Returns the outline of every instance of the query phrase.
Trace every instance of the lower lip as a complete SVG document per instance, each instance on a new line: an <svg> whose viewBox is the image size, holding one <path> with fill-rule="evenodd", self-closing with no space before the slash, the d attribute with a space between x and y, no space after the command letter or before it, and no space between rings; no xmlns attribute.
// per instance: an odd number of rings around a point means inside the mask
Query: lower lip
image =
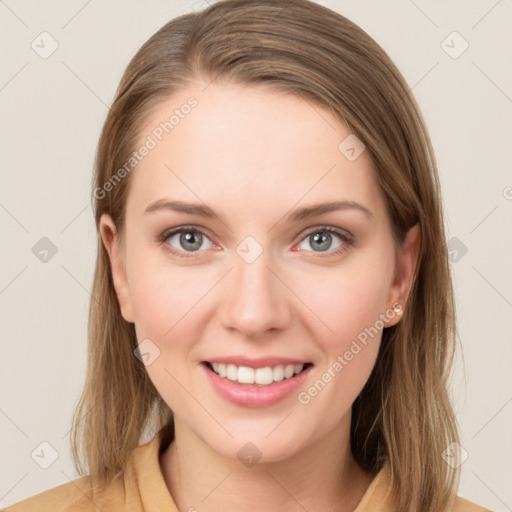
<svg viewBox="0 0 512 512"><path fill-rule="evenodd" d="M222 397L235 404L244 407L255 408L271 406L288 396L299 388L306 378L312 366L308 367L296 376L264 386L252 384L244 384L221 377L202 363L201 366L206 374L212 386Z"/></svg>

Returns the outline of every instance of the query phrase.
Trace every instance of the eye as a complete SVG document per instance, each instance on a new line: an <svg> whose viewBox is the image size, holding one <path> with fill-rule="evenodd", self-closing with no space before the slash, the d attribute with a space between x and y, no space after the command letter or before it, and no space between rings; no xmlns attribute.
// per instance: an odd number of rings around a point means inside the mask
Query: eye
<svg viewBox="0 0 512 512"><path fill-rule="evenodd" d="M194 226L182 226L166 231L158 237L160 243L164 244L166 249L176 256L188 258L193 257L193 253L212 248L214 245L203 230ZM322 226L311 229L302 240L299 249L317 253L328 253L325 256L333 256L341 254L350 248L353 244L353 236L342 230L328 226ZM304 244L310 245L310 248L304 246ZM320 254L318 256L324 256Z"/></svg>
<svg viewBox="0 0 512 512"><path fill-rule="evenodd" d="M322 227L317 227L309 231L303 239L299 247L300 249L311 250L306 247L300 247L304 244L309 245L313 251L318 253L327 252L329 256L339 254L347 250L353 244L353 238L345 232L333 227L324 226ZM336 237L338 240L336 243Z"/></svg>
<svg viewBox="0 0 512 512"><path fill-rule="evenodd" d="M200 249L208 249L212 247L212 243L204 232L195 227L182 226L165 232L160 238L160 242L165 243L168 249L175 254L179 256L188 257L188 255L183 253L201 252Z"/></svg>

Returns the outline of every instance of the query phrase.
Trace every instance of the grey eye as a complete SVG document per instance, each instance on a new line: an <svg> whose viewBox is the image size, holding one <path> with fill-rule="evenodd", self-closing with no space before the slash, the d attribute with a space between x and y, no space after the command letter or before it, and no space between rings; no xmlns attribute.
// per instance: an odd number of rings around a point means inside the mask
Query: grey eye
<svg viewBox="0 0 512 512"><path fill-rule="evenodd" d="M331 249L335 249L341 245L343 245L341 241L335 246L330 246L333 242L333 236L341 240L340 236L333 233L323 230L317 230L307 235L301 243L301 245L307 241L313 249L314 252L324 252ZM299 246L301 249L305 248ZM304 249L309 250L308 247Z"/></svg>
<svg viewBox="0 0 512 512"><path fill-rule="evenodd" d="M211 243L208 238L201 233L197 231L191 230L184 231L178 232L169 237L169 242L172 246L178 250L184 250L188 252L192 252L200 250L204 242L210 243L210 245L205 248L211 248ZM178 246L172 244L173 240L178 242Z"/></svg>

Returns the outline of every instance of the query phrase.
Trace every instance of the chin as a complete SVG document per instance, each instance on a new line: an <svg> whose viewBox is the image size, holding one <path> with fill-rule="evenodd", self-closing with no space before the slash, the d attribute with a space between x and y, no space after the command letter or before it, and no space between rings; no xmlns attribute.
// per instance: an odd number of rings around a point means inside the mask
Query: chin
<svg viewBox="0 0 512 512"><path fill-rule="evenodd" d="M236 428L230 428L229 424L225 425L227 430L232 434L232 438L225 433L214 438L210 435L204 436L198 433L204 442L219 455L231 460L240 462L248 467L252 467L255 463L276 463L286 460L300 452L301 448L305 448L307 443L303 432L291 432L283 427L280 431L279 422L274 422L272 428L267 428L267 423L259 429L252 425L250 429Z"/></svg>

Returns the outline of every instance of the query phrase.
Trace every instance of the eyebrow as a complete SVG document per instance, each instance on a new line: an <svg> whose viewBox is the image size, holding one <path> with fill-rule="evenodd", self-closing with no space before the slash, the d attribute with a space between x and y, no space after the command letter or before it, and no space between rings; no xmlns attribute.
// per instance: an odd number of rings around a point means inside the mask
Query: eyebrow
<svg viewBox="0 0 512 512"><path fill-rule="evenodd" d="M369 218L373 218L373 213L367 208L361 204L353 201L336 201L334 202L321 203L299 208L286 215L286 222L295 222L304 220L319 215L335 211L353 209L362 212ZM175 201L164 199L160 199L150 204L145 210L145 214L163 210L169 210L209 218L217 217L221 219L215 212L205 205L197 203L189 203L181 201Z"/></svg>

